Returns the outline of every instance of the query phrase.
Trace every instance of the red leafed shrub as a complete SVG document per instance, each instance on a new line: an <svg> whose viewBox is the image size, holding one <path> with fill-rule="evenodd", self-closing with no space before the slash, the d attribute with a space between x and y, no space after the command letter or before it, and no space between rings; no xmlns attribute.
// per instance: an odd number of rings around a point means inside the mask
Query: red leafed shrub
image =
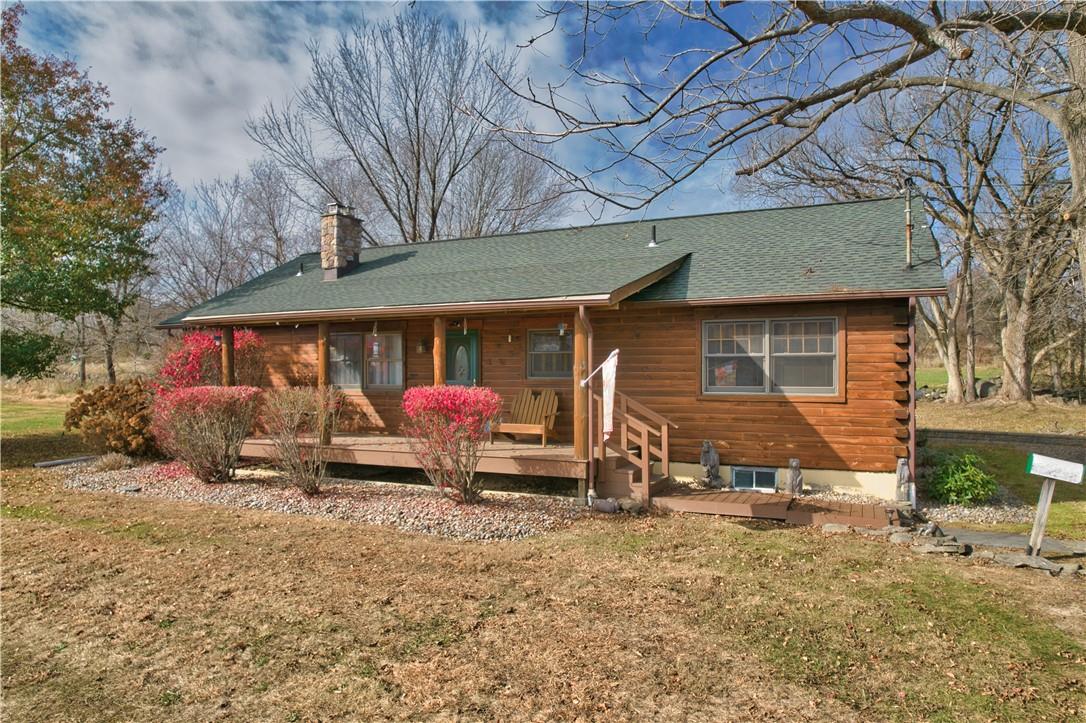
<svg viewBox="0 0 1086 723"><path fill-rule="evenodd" d="M480 500L482 491L475 478L482 447L488 436L490 424L499 417L502 407L501 397L491 389L483 387L432 386L408 388L403 395L403 408L408 420L403 429L410 440L412 448L428 478L441 493L458 502L473 503Z"/></svg>
<svg viewBox="0 0 1086 723"><path fill-rule="evenodd" d="M233 478L243 441L251 432L257 413L261 392L258 388L246 386L232 387L197 386L166 391L156 396L154 401L152 427L157 443L161 449L186 465L193 475L205 482L222 482Z"/></svg>
<svg viewBox="0 0 1086 723"><path fill-rule="evenodd" d="M177 388L216 385L220 383L222 370L220 345L210 331L188 332L168 350L153 386L156 393ZM236 380L239 385L262 386L264 371L264 340L258 333L249 329L237 329L234 333L235 367Z"/></svg>

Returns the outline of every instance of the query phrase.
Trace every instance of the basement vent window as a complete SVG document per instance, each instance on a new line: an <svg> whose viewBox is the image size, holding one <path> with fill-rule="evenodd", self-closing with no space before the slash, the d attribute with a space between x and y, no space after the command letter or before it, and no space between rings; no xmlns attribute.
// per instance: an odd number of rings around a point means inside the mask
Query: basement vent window
<svg viewBox="0 0 1086 723"><path fill-rule="evenodd" d="M735 489L771 492L776 491L777 479L777 470L773 468L732 467L732 485Z"/></svg>

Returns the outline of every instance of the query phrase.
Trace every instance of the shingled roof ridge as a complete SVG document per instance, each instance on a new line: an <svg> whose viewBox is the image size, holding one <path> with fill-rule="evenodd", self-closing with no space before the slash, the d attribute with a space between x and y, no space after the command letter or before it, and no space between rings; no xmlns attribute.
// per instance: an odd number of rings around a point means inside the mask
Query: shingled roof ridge
<svg viewBox="0 0 1086 723"><path fill-rule="evenodd" d="M403 246L415 246L464 241L481 240L493 238L502 238L563 231L585 231L604 227L653 223L743 214L818 208L834 206L905 200L901 194L867 198L795 204L762 208L707 212L683 215L646 218L637 220L613 221L577 226L557 227L510 232L488 234L480 236L464 236L451 238L397 243L363 247L361 251L392 248Z"/></svg>

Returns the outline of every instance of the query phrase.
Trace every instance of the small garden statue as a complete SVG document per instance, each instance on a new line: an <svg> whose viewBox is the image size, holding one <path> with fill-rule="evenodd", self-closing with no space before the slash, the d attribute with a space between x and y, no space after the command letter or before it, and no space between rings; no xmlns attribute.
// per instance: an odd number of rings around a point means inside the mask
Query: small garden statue
<svg viewBox="0 0 1086 723"><path fill-rule="evenodd" d="M789 465L788 480L789 488L789 492L794 495L802 495L804 483L803 474L800 465L800 460L797 458L789 458Z"/></svg>
<svg viewBox="0 0 1086 723"><path fill-rule="evenodd" d="M703 468L704 475L701 481L703 485L711 488L720 489L726 485L720 475L720 461L718 453L710 440L704 440L700 457L700 463Z"/></svg>

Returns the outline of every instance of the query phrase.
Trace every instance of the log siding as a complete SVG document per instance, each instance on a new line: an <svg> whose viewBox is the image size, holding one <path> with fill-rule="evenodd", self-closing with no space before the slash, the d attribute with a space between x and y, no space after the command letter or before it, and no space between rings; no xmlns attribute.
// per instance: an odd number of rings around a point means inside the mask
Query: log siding
<svg viewBox="0 0 1086 723"><path fill-rule="evenodd" d="M909 436L908 345L908 303L906 299L876 299L829 303L699 306L626 304L616 309L588 311L594 334L592 367L600 363L614 347L621 350L616 387L679 425L671 435L671 459L678 462L697 462L703 438L714 441L724 464L785 468L790 457L798 457L805 468L893 473L899 457L907 457ZM704 320L751 318L788 318L832 316L838 318L839 394L818 396L758 395L702 395L701 330ZM490 386L510 402L522 387L553 388L560 397L556 436L561 442L572 443L573 399L572 379L529 379L527 372L528 332L564 324L572 332L575 315L565 310L557 313L510 314L467 318L468 328L480 331L480 384ZM257 327L266 340L267 382L270 386L316 384L317 368L317 326L312 324ZM343 432L398 434L403 421L400 390L349 390ZM421 317L402 320L381 320L379 331L402 331L405 385L412 386L434 383L434 318ZM373 330L371 320L330 324L330 332ZM445 319L444 325L462 327L464 319Z"/></svg>

